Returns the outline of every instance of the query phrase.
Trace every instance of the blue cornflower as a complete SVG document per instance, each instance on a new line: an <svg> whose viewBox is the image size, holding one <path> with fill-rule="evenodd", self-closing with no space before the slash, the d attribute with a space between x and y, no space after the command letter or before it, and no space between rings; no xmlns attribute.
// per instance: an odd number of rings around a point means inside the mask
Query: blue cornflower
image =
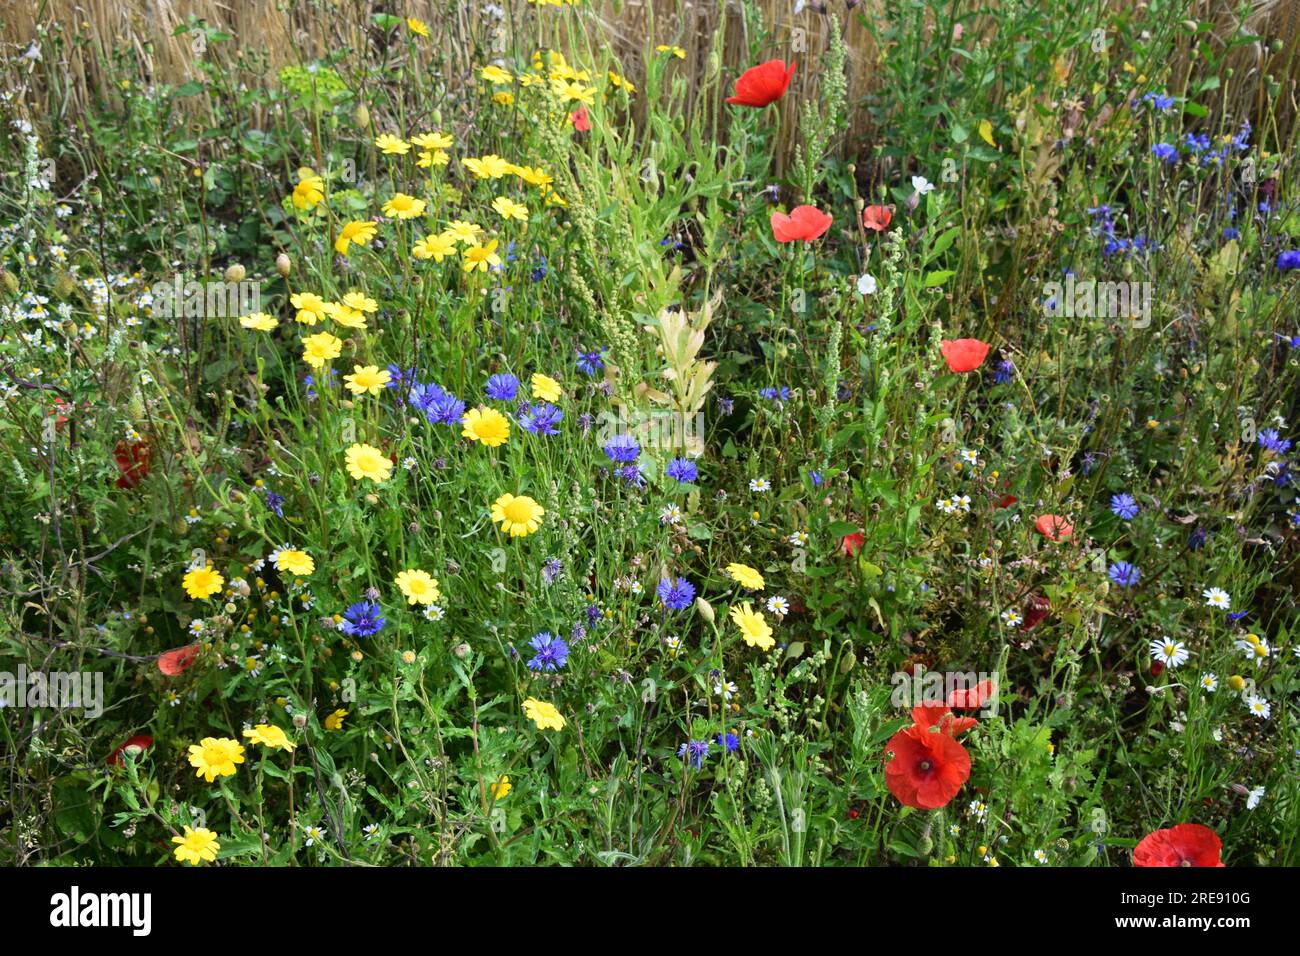
<svg viewBox="0 0 1300 956"><path fill-rule="evenodd" d="M1287 271L1300 269L1300 250L1287 250L1279 254L1276 263L1277 268L1282 271Z"/></svg>
<svg viewBox="0 0 1300 956"><path fill-rule="evenodd" d="M501 401L513 401L516 397L519 387L519 380L511 373L499 373L490 377L486 385L486 394L489 399Z"/></svg>
<svg viewBox="0 0 1300 956"><path fill-rule="evenodd" d="M696 463L686 458L678 457L670 460L666 468L666 475L680 483L691 483L698 479L698 467Z"/></svg>
<svg viewBox="0 0 1300 956"><path fill-rule="evenodd" d="M786 385L779 388L771 387L763 388L760 392L761 397L768 400L785 401L789 400L790 389Z"/></svg>
<svg viewBox="0 0 1300 956"><path fill-rule="evenodd" d="M548 270L546 258L539 255L539 265L531 272L530 277L534 283L539 282L546 277Z"/></svg>
<svg viewBox="0 0 1300 956"><path fill-rule="evenodd" d="M1203 527L1198 526L1194 529L1189 537L1188 546L1191 551L1199 550L1206 542L1208 535L1206 531Z"/></svg>
<svg viewBox="0 0 1300 956"><path fill-rule="evenodd" d="M624 479L628 487L639 488L645 486L645 480L638 466L634 464L628 464L615 469L616 476Z"/></svg>
<svg viewBox="0 0 1300 956"><path fill-rule="evenodd" d="M404 370L394 362L387 365L387 369L390 374L390 379L385 385L385 389L397 389L409 382L414 383L418 377L417 369L413 368Z"/></svg>
<svg viewBox="0 0 1300 956"><path fill-rule="evenodd" d="M278 493L273 491L268 488L263 489L267 507L278 517L283 518L283 507L284 497Z"/></svg>
<svg viewBox="0 0 1300 956"><path fill-rule="evenodd" d="M1257 442L1264 450L1281 455L1286 452L1293 446L1290 440L1282 439L1276 429L1266 429L1259 432L1257 436Z"/></svg>
<svg viewBox="0 0 1300 956"><path fill-rule="evenodd" d="M348 635L356 637L369 637L379 632L385 623L379 604L373 601L365 600L353 604L346 609L342 615L344 619L338 626L338 630Z"/></svg>
<svg viewBox="0 0 1300 956"><path fill-rule="evenodd" d="M623 463L632 463L638 459L641 449L639 444L632 436L624 434L613 437L605 446L604 451L611 461Z"/></svg>
<svg viewBox="0 0 1300 956"><path fill-rule="evenodd" d="M602 347L595 350L585 352L579 351L576 367L581 372L589 376L593 377L604 368L603 357L606 347Z"/></svg>
<svg viewBox="0 0 1300 956"><path fill-rule="evenodd" d="M1015 371L1014 363L1009 359L1004 359L997 364L995 374L995 384L1005 384L1011 381Z"/></svg>
<svg viewBox="0 0 1300 956"><path fill-rule="evenodd" d="M544 583L549 586L559 577L563 570L563 563L557 557L550 557L544 564L542 570L542 575Z"/></svg>
<svg viewBox="0 0 1300 956"><path fill-rule="evenodd" d="M820 488L822 485L824 480L822 475L819 471L815 471L810 472L810 480L815 488Z"/></svg>
<svg viewBox="0 0 1300 956"><path fill-rule="evenodd" d="M563 411L555 406L544 402L527 405L518 415L518 422L524 429L534 434L549 436L558 434L557 424L563 419Z"/></svg>
<svg viewBox="0 0 1300 956"><path fill-rule="evenodd" d="M414 382L408 393L408 403L427 416L430 410L436 402L445 397L447 393L439 386L433 383L425 384Z"/></svg>
<svg viewBox="0 0 1300 956"><path fill-rule="evenodd" d="M1166 111L1172 108L1174 104L1174 98L1164 93L1152 91L1147 93L1142 98L1142 102L1150 104L1159 111Z"/></svg>
<svg viewBox="0 0 1300 956"><path fill-rule="evenodd" d="M735 733L727 732L718 734L716 739L719 747L724 748L726 753L734 753L738 751L740 746L740 742L738 737Z"/></svg>
<svg viewBox="0 0 1300 956"><path fill-rule="evenodd" d="M465 402L458 400L455 396L445 392L426 412L426 417L431 424L458 425L465 414L466 406Z"/></svg>
<svg viewBox="0 0 1300 956"><path fill-rule="evenodd" d="M1140 578L1140 570L1133 564L1123 561L1117 561L1110 565L1108 572L1109 579L1119 586L1126 588L1134 586Z"/></svg>
<svg viewBox="0 0 1300 956"><path fill-rule="evenodd" d="M530 639L529 644L537 653L527 664L529 669L537 671L555 671L561 669L566 665L569 652L569 646L562 638L553 636L548 632L541 632Z"/></svg>
<svg viewBox="0 0 1300 956"><path fill-rule="evenodd" d="M696 591L694 585L686 579L680 577L676 579L667 578L662 579L658 586L657 591L660 600L665 607L671 610L684 610L692 604Z"/></svg>
<svg viewBox="0 0 1300 956"><path fill-rule="evenodd" d="M1125 521L1131 521L1139 512L1139 506L1133 497L1126 493L1112 495L1110 506L1113 513Z"/></svg>
<svg viewBox="0 0 1300 956"><path fill-rule="evenodd" d="M585 611L589 626L594 627L600 620L602 616L602 612L598 604L593 603L588 605Z"/></svg>
<svg viewBox="0 0 1300 956"><path fill-rule="evenodd" d="M1159 143L1152 147L1152 153L1164 163L1172 163L1176 162L1178 155L1176 147L1170 144L1163 143Z"/></svg>
<svg viewBox="0 0 1300 956"><path fill-rule="evenodd" d="M732 415L734 408L734 400L722 397L717 397L717 403L720 415L727 416Z"/></svg>
<svg viewBox="0 0 1300 956"><path fill-rule="evenodd" d="M1225 241L1230 241L1240 239L1240 232L1237 228L1230 226L1224 228L1222 234Z"/></svg>
<svg viewBox="0 0 1300 956"><path fill-rule="evenodd" d="M676 754L680 757L688 757L694 769L701 769L705 760L709 754L711 744L706 740L693 740L682 744Z"/></svg>

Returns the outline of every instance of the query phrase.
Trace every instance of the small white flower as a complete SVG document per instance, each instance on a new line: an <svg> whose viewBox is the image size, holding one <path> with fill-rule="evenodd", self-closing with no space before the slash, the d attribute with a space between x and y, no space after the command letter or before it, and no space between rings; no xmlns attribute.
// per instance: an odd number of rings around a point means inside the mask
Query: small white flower
<svg viewBox="0 0 1300 956"><path fill-rule="evenodd" d="M675 504L671 504L662 509L660 515L660 522L665 525L670 524L679 524L682 520L683 516L680 507Z"/></svg>
<svg viewBox="0 0 1300 956"><path fill-rule="evenodd" d="M754 492L761 493L769 491L771 486L769 480L765 478L752 479L749 483L749 491Z"/></svg>
<svg viewBox="0 0 1300 956"><path fill-rule="evenodd" d="M872 275L864 273L857 279L857 289L860 294L864 296L874 295L877 290L877 281Z"/></svg>
<svg viewBox="0 0 1300 956"><path fill-rule="evenodd" d="M934 185L923 176L914 176L911 180L912 188L920 195L925 195L933 190Z"/></svg>
<svg viewBox="0 0 1300 956"><path fill-rule="evenodd" d="M1266 720L1270 718L1271 714L1271 705L1266 699L1256 695L1251 695L1246 700L1246 704L1252 715Z"/></svg>
<svg viewBox="0 0 1300 956"><path fill-rule="evenodd" d="M1227 592L1217 587L1203 589L1203 595L1206 600L1206 605L1212 607L1225 610L1230 609L1231 603L1231 598Z"/></svg>
<svg viewBox="0 0 1300 956"><path fill-rule="evenodd" d="M796 547L805 547L809 540L809 534L805 531L798 531L791 534L788 540L790 544Z"/></svg>
<svg viewBox="0 0 1300 956"><path fill-rule="evenodd" d="M766 605L767 610L779 617L783 617L789 613L789 603L783 596L772 596L767 600Z"/></svg>
<svg viewBox="0 0 1300 956"><path fill-rule="evenodd" d="M363 827L363 832L365 835L365 839L369 840L374 838L377 834L378 830L378 824L372 823Z"/></svg>
<svg viewBox="0 0 1300 956"><path fill-rule="evenodd" d="M1014 609L1009 609L1001 612L1001 619L1006 626L1013 628L1017 627L1022 623L1023 619L1019 612Z"/></svg>
<svg viewBox="0 0 1300 956"><path fill-rule="evenodd" d="M1179 667L1189 659L1190 653L1182 642L1166 637L1159 641L1150 641L1149 648L1153 659L1171 668Z"/></svg>
<svg viewBox="0 0 1300 956"><path fill-rule="evenodd" d="M1033 854L1034 859L1040 864L1044 864L1048 861L1048 857L1045 851L1041 849L1036 849Z"/></svg>
<svg viewBox="0 0 1300 956"><path fill-rule="evenodd" d="M424 610L423 615L427 620L436 622L442 620L445 614L444 608L436 604L431 604Z"/></svg>
<svg viewBox="0 0 1300 956"><path fill-rule="evenodd" d="M316 840L323 840L324 835L322 830L318 827L314 826L306 827L305 833L307 837L305 845L310 847L314 844Z"/></svg>
<svg viewBox="0 0 1300 956"><path fill-rule="evenodd" d="M1218 688L1218 676L1211 672L1201 675L1200 684L1204 691L1208 693L1213 693Z"/></svg>
<svg viewBox="0 0 1300 956"><path fill-rule="evenodd" d="M1258 806L1265 794L1266 788L1262 785L1251 789L1247 795L1247 810L1253 810Z"/></svg>

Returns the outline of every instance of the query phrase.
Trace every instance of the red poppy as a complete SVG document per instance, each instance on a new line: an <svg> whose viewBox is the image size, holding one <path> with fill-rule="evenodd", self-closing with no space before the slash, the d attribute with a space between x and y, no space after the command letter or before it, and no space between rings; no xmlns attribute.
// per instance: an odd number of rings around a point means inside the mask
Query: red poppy
<svg viewBox="0 0 1300 956"><path fill-rule="evenodd" d="M760 108L765 107L778 100L784 95L789 85L796 64L792 61L787 69L785 62L779 59L774 59L748 69L735 82L735 95L726 99L726 103Z"/></svg>
<svg viewBox="0 0 1300 956"><path fill-rule="evenodd" d="M966 338L960 340L941 340L941 351L950 370L957 373L965 373L980 368L991 346L977 339Z"/></svg>
<svg viewBox="0 0 1300 956"><path fill-rule="evenodd" d="M894 206L872 205L865 207L863 214L863 224L865 228L879 233L887 229L891 222Z"/></svg>
<svg viewBox="0 0 1300 956"><path fill-rule="evenodd" d="M1154 831L1143 838L1134 849L1133 865L1139 867L1223 867L1220 857L1221 840L1211 828L1199 824L1187 823Z"/></svg>
<svg viewBox="0 0 1300 956"><path fill-rule="evenodd" d="M1010 494L1006 494L994 501L994 507L997 509L1007 508L1017 503L1018 499L1015 495Z"/></svg>
<svg viewBox="0 0 1300 956"><path fill-rule="evenodd" d="M1034 527L1038 529L1038 533L1049 541L1068 541L1074 533L1074 525L1070 524L1070 519L1062 515L1039 515L1038 520L1034 522Z"/></svg>
<svg viewBox="0 0 1300 956"><path fill-rule="evenodd" d="M69 420L64 413L74 411L74 405L62 399L57 399L51 409L51 416L54 417L56 429L64 424Z"/></svg>
<svg viewBox="0 0 1300 956"><path fill-rule="evenodd" d="M971 717L955 717L947 706L940 704L924 704L913 709L911 715L914 722L913 730L920 732L929 732L937 727L939 732L953 737L978 725L978 720Z"/></svg>
<svg viewBox="0 0 1300 956"><path fill-rule="evenodd" d="M794 241L810 242L822 236L832 223L832 216L822 212L812 205L801 205L793 209L789 215L774 211L771 215L770 221L774 237L777 242L786 243Z"/></svg>
<svg viewBox="0 0 1300 956"><path fill-rule="evenodd" d="M200 645L196 644L168 651L160 655L157 662L159 670L166 676L177 676L190 668L193 664L200 649Z"/></svg>
<svg viewBox="0 0 1300 956"><path fill-rule="evenodd" d="M124 440L115 444L114 457L120 473L115 485L120 488L134 488L148 475L151 450L145 441L130 443Z"/></svg>
<svg viewBox="0 0 1300 956"><path fill-rule="evenodd" d="M885 768L886 783L891 793L906 806L924 810L936 809L949 803L970 776L971 759L964 747L948 734L924 731L912 727L899 731L885 745L894 755Z"/></svg>
<svg viewBox="0 0 1300 956"><path fill-rule="evenodd" d="M1033 595L1028 599L1023 622L1021 627L1022 631L1030 630L1047 618L1051 611L1051 604L1050 599L1042 595Z"/></svg>
<svg viewBox="0 0 1300 956"><path fill-rule="evenodd" d="M864 534L860 532L854 532L843 537L841 546L841 550L850 557L854 556L863 545L865 540Z"/></svg>
<svg viewBox="0 0 1300 956"><path fill-rule="evenodd" d="M947 701L948 706L955 709L977 709L982 707L986 701L995 696L994 682L990 679L978 683L974 688L955 688L949 694Z"/></svg>
<svg viewBox="0 0 1300 956"><path fill-rule="evenodd" d="M153 745L153 738L149 735L138 735L130 738L116 748L107 759L107 764L111 766L121 766L123 762L122 757L123 752L130 751L133 755L137 755Z"/></svg>
<svg viewBox="0 0 1300 956"><path fill-rule="evenodd" d="M586 106L581 106L571 114L570 119L574 127L577 132L585 132L590 131L591 125L588 112Z"/></svg>

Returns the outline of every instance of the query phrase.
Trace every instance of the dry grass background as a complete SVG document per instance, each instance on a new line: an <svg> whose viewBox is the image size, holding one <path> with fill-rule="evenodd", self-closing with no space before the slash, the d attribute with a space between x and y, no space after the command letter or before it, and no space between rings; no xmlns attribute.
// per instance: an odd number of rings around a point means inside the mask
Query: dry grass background
<svg viewBox="0 0 1300 956"><path fill-rule="evenodd" d="M61 61L33 64L27 84L61 115L76 115L96 96L111 96L103 67L115 52L129 56L144 80L175 83L193 76L196 56L190 35L176 33L192 15L235 36L238 42L217 45L204 53L250 86L273 80L279 67L342 51L346 59L375 58L385 34L371 26L374 13L420 17L433 31L430 47L450 53L455 82L473 82L474 42L487 34L480 3L425 0L0 0L0 48L9 55L26 50L41 33L61 33L66 40L80 30L85 41L64 43ZM720 22L725 20L721 62L730 69L747 66L748 52L740 0L591 0L581 9L601 29L587 32L587 42L607 43L631 77L641 76L647 41L680 45L688 54L680 66L690 77L705 74ZM1213 24L1213 42L1224 43L1241 30L1263 36L1264 42L1239 45L1229 59L1239 78L1234 84L1232 110L1240 116L1253 116L1270 92L1262 78L1271 74L1281 81L1277 113L1290 124L1300 112L1296 94L1300 78L1300 0L1196 0L1193 17ZM811 64L828 44L830 16L840 18L850 50L850 103L871 89L880 54L857 15L885 16L894 5L887 0L812 0L795 15L795 0L753 0L773 36L786 47L773 52ZM547 33L558 20L550 8L535 26L526 0L494 0L494 4L543 44L566 50L574 37ZM1197 69L1189 35L1173 67L1175 80ZM967 20L968 38L996 29L996 15ZM810 69L796 74L804 95L816 92L816 72ZM1147 4L1135 0L1110 0L1112 6L1141 15ZM854 134L864 132L865 116L854 115ZM794 98L787 98L782 108L792 112ZM996 11L1000 0L981 5Z"/></svg>

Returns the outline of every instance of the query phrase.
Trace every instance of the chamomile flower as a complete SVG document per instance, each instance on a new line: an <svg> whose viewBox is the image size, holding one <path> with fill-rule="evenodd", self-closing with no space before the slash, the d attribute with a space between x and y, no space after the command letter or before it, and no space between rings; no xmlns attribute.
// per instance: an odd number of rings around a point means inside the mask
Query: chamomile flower
<svg viewBox="0 0 1300 956"><path fill-rule="evenodd" d="M749 491L757 493L763 493L769 491L771 487L769 480L765 478L751 479L749 483Z"/></svg>
<svg viewBox="0 0 1300 956"><path fill-rule="evenodd" d="M1271 703L1266 699L1257 695L1251 694L1245 701L1248 709L1252 715L1265 720L1269 719L1271 715Z"/></svg>
<svg viewBox="0 0 1300 956"><path fill-rule="evenodd" d="M1018 627L1023 621L1021 614L1014 609L1007 609L1002 612L1000 616L1004 624L1009 627L1014 628Z"/></svg>
<svg viewBox="0 0 1300 956"><path fill-rule="evenodd" d="M1212 672L1207 672L1200 677L1199 684L1206 693L1212 693L1216 691L1218 687L1218 680L1217 675Z"/></svg>
<svg viewBox="0 0 1300 956"><path fill-rule="evenodd" d="M1190 653L1182 641L1176 641L1166 636L1160 640L1154 640L1149 643L1149 649L1153 659L1171 668L1179 667L1189 659Z"/></svg>
<svg viewBox="0 0 1300 956"><path fill-rule="evenodd" d="M790 535L788 539L790 544L797 548L801 548L806 547L810 539L809 534L805 531L796 531Z"/></svg>
<svg viewBox="0 0 1300 956"><path fill-rule="evenodd" d="M790 610L789 602L782 596L772 596L767 600L766 605L768 612L782 618L788 614Z"/></svg>
<svg viewBox="0 0 1300 956"><path fill-rule="evenodd" d="M1230 609L1231 603L1231 598L1227 592L1217 587L1213 587L1203 590L1202 594L1206 600L1206 605L1212 607L1219 609L1226 610Z"/></svg>

